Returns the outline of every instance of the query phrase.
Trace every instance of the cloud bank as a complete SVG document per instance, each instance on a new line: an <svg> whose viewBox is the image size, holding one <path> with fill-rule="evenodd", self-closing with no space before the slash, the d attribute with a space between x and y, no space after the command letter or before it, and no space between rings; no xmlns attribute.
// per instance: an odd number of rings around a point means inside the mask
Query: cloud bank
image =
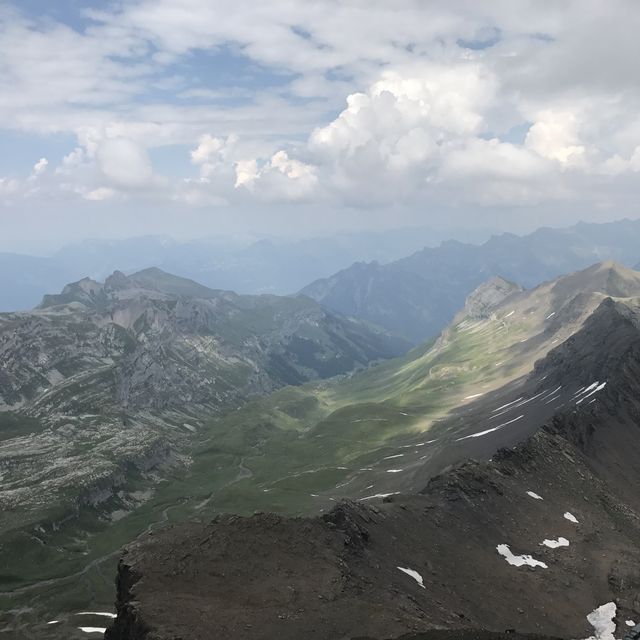
<svg viewBox="0 0 640 640"><path fill-rule="evenodd" d="M0 10L0 120L4 129L43 139L43 152L29 173L0 175L0 201L8 208L20 201L129 202L173 202L175 206L217 209L281 204L321 207L347 212L402 206L420 216L429 209L453 207L477 213L486 208L513 211L539 206L616 212L638 197L640 160L640 85L635 67L640 53L640 5L632 0L546 2L397 0L291 2L277 0L261 5L241 0L230 5L215 0L139 0L55 18L29 15L11 4ZM52 134L72 134L77 141L62 158L46 156L46 138ZM154 153L169 149L172 161L156 167Z"/></svg>

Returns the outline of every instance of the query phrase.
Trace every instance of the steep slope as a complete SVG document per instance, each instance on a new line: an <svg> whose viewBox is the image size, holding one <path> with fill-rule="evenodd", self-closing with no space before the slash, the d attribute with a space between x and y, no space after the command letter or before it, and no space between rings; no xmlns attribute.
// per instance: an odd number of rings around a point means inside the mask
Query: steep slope
<svg viewBox="0 0 640 640"><path fill-rule="evenodd" d="M543 281L605 259L616 260L628 265L636 265L638 252L635 247L640 239L640 225L638 221L623 220L619 222L600 225L579 224L567 229L541 229L522 237L511 234L494 236L482 245L473 245L449 240L436 248L426 248L408 257L386 265L357 263L327 278L316 281L302 289L302 293L343 314L364 319L406 336L416 343L436 335L451 319L469 293L482 282L494 276L501 276L530 288Z"/></svg>
<svg viewBox="0 0 640 640"><path fill-rule="evenodd" d="M560 406L548 417L540 407L523 410L535 415L538 430L522 444L494 452L490 461L463 463L431 479L421 492L389 496L374 506L371 501L344 502L322 517L297 520L262 513L247 518L220 515L212 522L169 527L130 546L119 565L117 618L106 634L109 640L183 637L198 640L211 637L256 639L313 637L318 639L395 638L408 631L423 632L445 628L548 634L565 638L606 637L602 622L619 638L640 619L640 480L636 472L640 448L638 385L640 378L640 307L636 301L616 302L607 297L571 338L539 361L524 385L535 391L550 379L565 389ZM467 414L465 432L477 429L474 412ZM511 389L511 403L518 404L520 389Z"/></svg>
<svg viewBox="0 0 640 640"><path fill-rule="evenodd" d="M76 566L94 549L92 536L147 502L166 473L177 473L191 465L190 452L206 419L237 409L247 400L286 385L347 373L403 351L403 342L365 325L328 312L306 297L244 296L213 290L157 270L148 270L128 277L118 271L102 284L88 279L67 286L59 296L48 296L34 312L0 314L0 510L1 581L8 590L63 572L66 563Z"/></svg>
<svg viewBox="0 0 640 640"><path fill-rule="evenodd" d="M468 456L489 457L498 446L515 444L537 429L577 389L551 380L539 386L532 376L536 362L577 332L605 298L622 293L640 296L640 274L611 263L602 263L525 292L500 280L482 286L435 343L339 382L284 389L216 422L217 450L240 456L253 476L216 493L210 508L237 511L247 505L261 504L265 508L292 513L331 506L332 502L342 497L364 498L401 490L417 490L432 475ZM194 503L208 496L195 492ZM200 476L199 486L206 487L206 479Z"/></svg>

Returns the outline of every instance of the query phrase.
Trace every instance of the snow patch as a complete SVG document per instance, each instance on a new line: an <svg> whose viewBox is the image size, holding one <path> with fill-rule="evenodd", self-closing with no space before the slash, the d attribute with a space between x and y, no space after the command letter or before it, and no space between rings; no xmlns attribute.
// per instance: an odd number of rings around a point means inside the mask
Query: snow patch
<svg viewBox="0 0 640 640"><path fill-rule="evenodd" d="M594 636L592 636L587 640L615 640L616 625L614 621L617 609L615 602L609 602L593 610L587 617L588 622L593 626L595 632Z"/></svg>
<svg viewBox="0 0 640 640"><path fill-rule="evenodd" d="M561 547L566 547L570 545L570 541L563 537L559 537L557 540L549 539L545 539L541 544L541 546L546 546L553 549Z"/></svg>
<svg viewBox="0 0 640 640"><path fill-rule="evenodd" d="M389 473L398 473L403 471L403 469L390 469L385 472Z"/></svg>
<svg viewBox="0 0 640 640"><path fill-rule="evenodd" d="M465 397L464 400L467 400L476 398L480 397L485 394L483 393L476 393L478 394L473 394Z"/></svg>
<svg viewBox="0 0 640 640"><path fill-rule="evenodd" d="M536 493L532 491L528 491L525 493L531 497L537 500L543 500L543 498L539 495Z"/></svg>
<svg viewBox="0 0 640 640"><path fill-rule="evenodd" d="M567 512L564 514L564 518L575 524L579 524L579 522L575 516L569 512Z"/></svg>
<svg viewBox="0 0 640 640"><path fill-rule="evenodd" d="M106 628L98 627L78 627L80 630L86 633L100 633L104 634L106 632Z"/></svg>
<svg viewBox="0 0 640 640"><path fill-rule="evenodd" d="M107 612L84 611L83 612L79 612L74 615L87 615L100 616L109 617L114 619L118 616L115 613Z"/></svg>
<svg viewBox="0 0 640 640"><path fill-rule="evenodd" d="M475 438L483 436L502 428L521 419L525 416L521 415L516 418L495 427L487 430L466 436L456 439L456 441L460 441L465 440L469 438Z"/></svg>
<svg viewBox="0 0 640 640"><path fill-rule="evenodd" d="M398 566L397 568L401 571L413 578L422 588L425 588L424 585L422 576L417 572L411 569L405 568Z"/></svg>
<svg viewBox="0 0 640 640"><path fill-rule="evenodd" d="M632 627L636 626L636 623L632 620L626 620L625 623L627 626Z"/></svg>
<svg viewBox="0 0 640 640"><path fill-rule="evenodd" d="M394 454L396 455L391 455L383 458L383 460L393 459L394 458L402 457L405 455L403 454Z"/></svg>
<svg viewBox="0 0 640 640"><path fill-rule="evenodd" d="M583 397L579 399L576 403L577 406L579 404L589 397L596 393L600 391L605 387L607 383L605 382L604 382L600 384L596 383L593 383L597 385L593 390L592 390L588 393L586 392L590 389L588 389L583 392Z"/></svg>
<svg viewBox="0 0 640 640"><path fill-rule="evenodd" d="M393 492L391 493L382 493L360 498L360 501L368 500L378 498L384 498L392 495L396 495L400 493L398 492Z"/></svg>
<svg viewBox="0 0 640 640"><path fill-rule="evenodd" d="M492 413L495 413L499 411L517 403L521 401L525 397L520 397L513 401L503 405L493 410Z"/></svg>
<svg viewBox="0 0 640 640"><path fill-rule="evenodd" d="M545 319L546 320L547 320L554 316L556 312L553 312L549 314Z"/></svg>
<svg viewBox="0 0 640 640"><path fill-rule="evenodd" d="M505 316L504 315L504 319L505 319L511 316L515 313L515 310L513 310Z"/></svg>
<svg viewBox="0 0 640 640"><path fill-rule="evenodd" d="M496 548L499 554L505 558L505 559L510 565L518 567L524 566L548 568L544 562L535 559L529 555L519 555L517 556L512 553L508 545L504 544L500 544Z"/></svg>

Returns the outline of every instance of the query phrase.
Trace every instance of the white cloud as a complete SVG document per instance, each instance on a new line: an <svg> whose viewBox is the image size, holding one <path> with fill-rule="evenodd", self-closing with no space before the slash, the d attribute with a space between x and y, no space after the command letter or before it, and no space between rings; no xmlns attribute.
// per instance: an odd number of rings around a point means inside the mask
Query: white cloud
<svg viewBox="0 0 640 640"><path fill-rule="evenodd" d="M117 188L132 189L144 187L149 185L153 176L153 170L149 156L145 149L131 140L124 138L104 139L97 147L95 154L97 167L106 179Z"/></svg>
<svg viewBox="0 0 640 640"><path fill-rule="evenodd" d="M294 201L303 200L312 195L318 183L316 168L297 159L289 157L288 151L280 150L271 156L269 160L260 169L255 159L236 162L236 175L235 188L243 187L268 200L279 200Z"/></svg>
<svg viewBox="0 0 640 640"><path fill-rule="evenodd" d="M33 176L38 176L45 172L49 163L47 159L43 157L33 166L32 173Z"/></svg>
<svg viewBox="0 0 640 640"><path fill-rule="evenodd" d="M632 200L640 190L633 179L640 168L640 93L635 67L639 54L640 5L631 0L572 0L544 5L532 0L479 3L475 0L425 3L417 0L354 2L273 0L256 10L255 1L239 0L231 5L218 0L141 0L87 12L88 26L77 30L53 20L27 19L16 10L0 9L0 118L6 128L27 132L76 134L77 144L56 167L39 160L29 177L2 179L0 192L11 197L72 197L83 201L113 198L168 199L197 206L252 205L261 201L320 202L342 209L403 205L419 213L429 208L558 205L572 200L614 208L619 199ZM148 150L166 145L183 145L191 150L192 178L155 176ZM220 56L221 69L232 55L240 70L213 84L190 63L200 55Z"/></svg>
<svg viewBox="0 0 640 640"><path fill-rule="evenodd" d="M243 186L250 187L256 180L259 176L257 161L253 158L248 160L238 160L235 164L236 179L234 185L237 188Z"/></svg>
<svg viewBox="0 0 640 640"><path fill-rule="evenodd" d="M20 187L19 181L13 178L1 177L0 180L0 196L7 196L14 193L18 191Z"/></svg>
<svg viewBox="0 0 640 640"><path fill-rule="evenodd" d="M84 199L91 201L101 201L110 199L114 197L116 193L113 189L106 187L99 187L99 188L89 191L83 194Z"/></svg>
<svg viewBox="0 0 640 640"><path fill-rule="evenodd" d="M580 143L578 132L578 120L574 114L569 112L555 112L548 109L538 114L535 122L528 131L525 141L525 145L543 157L554 159L564 165L577 165L582 160L586 150L585 146Z"/></svg>

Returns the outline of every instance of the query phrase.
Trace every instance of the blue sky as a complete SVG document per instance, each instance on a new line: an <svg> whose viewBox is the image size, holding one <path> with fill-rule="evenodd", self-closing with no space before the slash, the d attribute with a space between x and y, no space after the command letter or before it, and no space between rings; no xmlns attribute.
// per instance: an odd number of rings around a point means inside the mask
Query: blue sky
<svg viewBox="0 0 640 640"><path fill-rule="evenodd" d="M0 250L51 247L83 237L159 233L187 237L217 233L269 233L299 235L422 224L523 230L546 224L636 216L640 162L640 88L635 67L639 54L640 5L632 0L509 1L441 0L273 0L269 2L205 0L132 0L113 2L23 0L0 3Z"/></svg>

